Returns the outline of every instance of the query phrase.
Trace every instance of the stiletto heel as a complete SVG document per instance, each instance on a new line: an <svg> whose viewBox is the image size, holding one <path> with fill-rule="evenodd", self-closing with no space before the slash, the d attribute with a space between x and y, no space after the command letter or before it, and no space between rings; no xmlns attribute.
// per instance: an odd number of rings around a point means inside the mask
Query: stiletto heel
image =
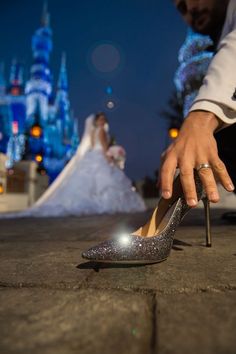
<svg viewBox="0 0 236 354"><path fill-rule="evenodd" d="M205 218L206 236L206 247L211 247L212 245L211 227L210 218L210 203L206 196L202 199L204 206L205 214Z"/></svg>
<svg viewBox="0 0 236 354"><path fill-rule="evenodd" d="M187 204L185 200L179 175L174 181L172 197L167 200L161 198L149 222L131 234L123 234L101 243L82 253L82 257L88 260L95 262L122 263L129 264L127 263L141 264L154 263L163 261L169 256L173 243L174 235L180 223L183 218L191 208ZM195 172L194 176L198 200L202 200L205 196L202 184L197 173ZM210 239L208 236L207 242L210 243ZM209 227L208 227L207 235L209 236ZM207 209L207 216L209 213L209 209Z"/></svg>

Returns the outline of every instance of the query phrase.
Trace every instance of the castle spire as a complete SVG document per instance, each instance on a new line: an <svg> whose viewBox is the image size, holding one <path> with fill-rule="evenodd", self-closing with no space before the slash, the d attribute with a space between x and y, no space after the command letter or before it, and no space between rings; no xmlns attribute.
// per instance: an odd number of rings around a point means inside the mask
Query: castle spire
<svg viewBox="0 0 236 354"><path fill-rule="evenodd" d="M67 76L66 61L66 54L64 51L62 54L60 70L59 75L58 84L57 86L58 90L62 90L67 92L68 90L68 80Z"/></svg>
<svg viewBox="0 0 236 354"><path fill-rule="evenodd" d="M66 55L64 51L62 55L60 68L58 82L57 86L56 103L57 110L61 110L61 109L65 112L69 113L70 101L69 103L68 92L68 82L66 64Z"/></svg>
<svg viewBox="0 0 236 354"><path fill-rule="evenodd" d="M21 64L15 59L13 59L10 72L10 80L9 80L11 85L19 85L19 86L23 84L23 69Z"/></svg>
<svg viewBox="0 0 236 354"><path fill-rule="evenodd" d="M64 52L62 55L58 81L57 88L57 90L55 102L56 113L57 119L59 119L62 123L63 129L63 133L65 140L68 140L73 130L73 124L70 113L70 103L68 95L68 83L66 65L66 56Z"/></svg>
<svg viewBox="0 0 236 354"><path fill-rule="evenodd" d="M48 5L47 1L45 1L43 7L43 9L41 21L43 27L49 27L50 23L50 15L48 11Z"/></svg>
<svg viewBox="0 0 236 354"><path fill-rule="evenodd" d="M10 71L10 77L9 81L10 85L10 93L13 95L19 95L22 93L23 83L23 68L21 63L17 62L17 61L15 58L12 62L11 68Z"/></svg>

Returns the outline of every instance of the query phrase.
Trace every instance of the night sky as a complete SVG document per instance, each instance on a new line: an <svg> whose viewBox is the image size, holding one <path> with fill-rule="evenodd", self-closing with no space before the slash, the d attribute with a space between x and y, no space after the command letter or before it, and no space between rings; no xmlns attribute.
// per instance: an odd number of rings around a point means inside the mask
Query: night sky
<svg viewBox="0 0 236 354"><path fill-rule="evenodd" d="M127 160L126 171L130 178L138 179L148 175L152 176L155 169L159 166L161 153L167 143L166 120L162 118L160 113L165 107L173 88L173 75L178 65L177 58L178 50L185 38L186 28L170 0L49 0L48 5L51 16L51 27L53 31L53 38L54 48L51 58L51 67L55 82L57 81L61 52L66 51L71 105L79 122L80 136L82 132L84 119L91 113L104 110L104 104L108 98L106 91L106 86L112 86L113 92L112 97L117 104L116 109L107 113L109 119L111 133L116 136L117 142L124 146L127 152ZM28 79L30 66L32 62L31 43L31 37L34 31L39 27L43 4L43 0L0 0L0 61L5 61L5 71L8 78L11 60L15 57L25 64L25 78Z"/></svg>

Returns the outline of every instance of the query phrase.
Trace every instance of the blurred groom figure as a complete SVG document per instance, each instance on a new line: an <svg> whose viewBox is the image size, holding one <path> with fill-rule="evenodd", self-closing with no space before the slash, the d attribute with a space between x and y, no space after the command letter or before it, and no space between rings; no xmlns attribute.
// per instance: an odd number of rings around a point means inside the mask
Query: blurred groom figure
<svg viewBox="0 0 236 354"><path fill-rule="evenodd" d="M161 182L163 196L168 198L172 190L172 177L174 166L179 166L184 172L181 180L187 201L193 201L195 188L193 178L189 177L191 169L196 168L196 161L209 163L212 167L201 171L200 175L210 201L217 202L219 198L214 175L228 191L232 191L236 185L236 123L236 73L236 0L172 0L185 22L196 32L205 35L209 35L213 41L216 55L213 59L199 92L181 129L180 137L174 145L167 151L163 167ZM236 222L236 213L226 213L224 217ZM198 144L202 145L202 152L195 148ZM210 136L208 147L205 141L207 136ZM188 135L192 137L192 144L188 142ZM181 156L185 156L187 161L183 161ZM218 144L216 148L215 138ZM206 150L203 154L204 146ZM217 131L214 139L214 133Z"/></svg>

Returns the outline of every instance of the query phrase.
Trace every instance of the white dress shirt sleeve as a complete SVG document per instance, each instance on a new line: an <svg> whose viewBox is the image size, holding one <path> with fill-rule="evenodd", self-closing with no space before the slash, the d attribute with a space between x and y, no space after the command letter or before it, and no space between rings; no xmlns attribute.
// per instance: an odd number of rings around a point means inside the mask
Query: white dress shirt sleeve
<svg viewBox="0 0 236 354"><path fill-rule="evenodd" d="M214 113L225 125L236 123L236 94L234 98L234 94L236 87L236 1L234 0L230 2L228 9L227 15L221 39L219 43L217 52L212 60L202 85L196 98L194 101L190 111L202 110Z"/></svg>

